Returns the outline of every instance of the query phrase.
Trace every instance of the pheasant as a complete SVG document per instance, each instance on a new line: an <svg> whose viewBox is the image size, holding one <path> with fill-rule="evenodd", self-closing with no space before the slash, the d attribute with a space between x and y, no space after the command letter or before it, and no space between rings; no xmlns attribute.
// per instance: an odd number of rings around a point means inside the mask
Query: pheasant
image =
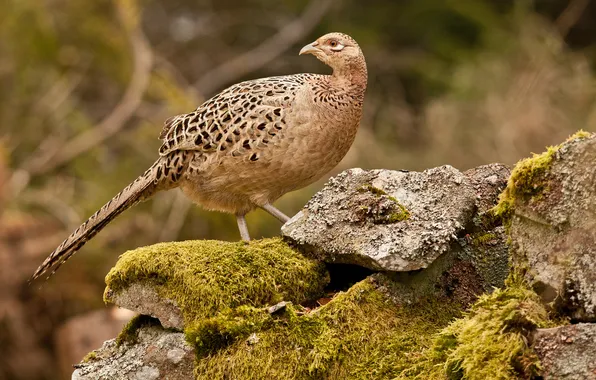
<svg viewBox="0 0 596 380"><path fill-rule="evenodd" d="M166 120L160 135L162 142L157 161L143 174L119 193L79 227L53 251L32 276L32 281L53 267L50 276L81 247L123 211L163 190L178 188L195 203L207 209L235 214L241 238L246 241L250 240L245 218L247 213L257 208L263 209L284 223L290 219L271 204L285 193L310 185L335 167L348 151L353 142L360 122L367 81L367 70L363 53L354 39L344 33L329 33L302 48L299 55L311 54L334 70L330 76L307 73L258 79L235 84L205 102L192 112L172 117Z"/></svg>

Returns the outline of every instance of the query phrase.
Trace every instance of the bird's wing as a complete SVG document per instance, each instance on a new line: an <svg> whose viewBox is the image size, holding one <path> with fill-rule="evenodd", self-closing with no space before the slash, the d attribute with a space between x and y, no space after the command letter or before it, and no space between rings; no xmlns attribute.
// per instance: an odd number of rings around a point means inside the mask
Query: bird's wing
<svg viewBox="0 0 596 380"><path fill-rule="evenodd" d="M312 74L299 74L288 76L265 78L240 83L232 86L211 98L191 113L175 116L167 120L160 136L163 142L159 152L162 157L176 150L197 150L207 154L218 152L235 156L247 154L251 156L251 150L276 140L287 125L286 114L290 112L297 92L310 78Z"/></svg>

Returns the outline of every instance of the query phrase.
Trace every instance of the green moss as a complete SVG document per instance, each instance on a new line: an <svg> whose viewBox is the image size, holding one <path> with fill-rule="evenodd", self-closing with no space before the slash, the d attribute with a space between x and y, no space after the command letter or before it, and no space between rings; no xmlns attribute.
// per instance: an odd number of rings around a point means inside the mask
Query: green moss
<svg viewBox="0 0 596 380"><path fill-rule="evenodd" d="M409 219L411 215L404 205L401 204L396 198L389 195L383 190L374 186L371 184L364 184L356 190L360 193L370 192L376 196L376 197L388 200L391 204L380 206L379 204L363 205L358 206L365 215L372 217L375 224L390 224L400 222Z"/></svg>
<svg viewBox="0 0 596 380"><path fill-rule="evenodd" d="M523 159L516 164L509 178L507 188L499 195L499 203L492 209L492 213L499 217L503 220L505 225L509 224L510 219L514 212L516 200L531 201L540 199L541 195L548 186L548 173L552 164L555 155L559 150L563 144L560 145L548 147L546 151L540 154L535 154L530 158ZM584 139L593 135L589 133L581 130L568 138L566 143L577 139Z"/></svg>
<svg viewBox="0 0 596 380"><path fill-rule="evenodd" d="M186 326L201 318L207 318L243 305L247 305L256 307L274 304L282 300L298 303L317 298L322 292L329 279L324 264L306 258L293 250L279 238L253 241L248 244L241 242L232 243L216 241L190 241L158 244L129 251L122 255L115 267L106 275L106 302L110 302L110 294L119 290L131 283L146 281L152 283L159 294L163 297L175 300L183 313Z"/></svg>
<svg viewBox="0 0 596 380"><path fill-rule="evenodd" d="M518 162L512 171L506 188L499 197L499 202L492 211L505 221L509 220L513 213L516 199L518 198L527 200L540 194L545 188L547 181L546 176L550 168L553 158L559 147L548 147L547 151L541 154L534 154L533 157L524 159Z"/></svg>
<svg viewBox="0 0 596 380"><path fill-rule="evenodd" d="M138 329L147 326L160 325L158 320L149 316L143 315L137 315L130 320L125 326L116 339L116 345L119 346L125 343L136 343L138 338Z"/></svg>
<svg viewBox="0 0 596 380"><path fill-rule="evenodd" d="M232 344L240 339L248 337L252 333L266 328L271 325L273 320L270 314L263 308L259 309L251 306L241 306L235 309L228 310L213 317L194 321L185 330L187 341L191 344L195 346L197 357L203 357Z"/></svg>
<svg viewBox="0 0 596 380"><path fill-rule="evenodd" d="M87 363L92 362L98 359L97 357L97 353L95 351L91 351L80 361L83 363Z"/></svg>
<svg viewBox="0 0 596 380"><path fill-rule="evenodd" d="M548 315L538 296L519 281L509 281L509 287L503 290L497 289L492 294L482 296L464 317L456 320L438 334L432 349L425 353L426 359L421 361L416 369L418 379L433 378L441 374L450 379L507 379L530 378L537 376L540 368L539 360L528 346L527 339L531 331L539 327L551 327L555 324L549 320Z"/></svg>
<svg viewBox="0 0 596 380"><path fill-rule="evenodd" d="M584 131L580 129L579 131L572 135L566 140L567 142L579 139L586 139L592 137L594 134L590 132Z"/></svg>
<svg viewBox="0 0 596 380"><path fill-rule="evenodd" d="M476 233L470 235L471 240L472 244L478 247L479 246L483 246L497 239L497 237L494 233L490 232L481 232L483 231Z"/></svg>
<svg viewBox="0 0 596 380"><path fill-rule="evenodd" d="M395 200L395 202L397 205L400 211L392 213L388 216L387 221L389 223L393 223L406 220L410 218L410 212L400 203Z"/></svg>
<svg viewBox="0 0 596 380"><path fill-rule="evenodd" d="M201 349L197 358L196 375L198 379L249 378L309 379L364 378L377 379L397 377L419 360L422 351L431 346L434 335L460 312L458 306L433 300L423 300L414 305L403 307L397 306L378 290L370 278L353 286L349 291L339 294L329 303L310 313L300 313L294 306L288 306L285 311L272 316L263 314L260 310L247 310L248 317L237 318L233 315L223 315L215 322L197 324L187 335L193 337L201 337L200 342L214 341L203 337L218 337L216 345L207 350ZM256 343L249 343L243 338L254 332L257 337Z"/></svg>
<svg viewBox="0 0 596 380"><path fill-rule="evenodd" d="M357 191L362 193L366 192L370 192L378 196L387 195L388 195L385 191L372 185L373 184L365 184L360 187L359 187Z"/></svg>

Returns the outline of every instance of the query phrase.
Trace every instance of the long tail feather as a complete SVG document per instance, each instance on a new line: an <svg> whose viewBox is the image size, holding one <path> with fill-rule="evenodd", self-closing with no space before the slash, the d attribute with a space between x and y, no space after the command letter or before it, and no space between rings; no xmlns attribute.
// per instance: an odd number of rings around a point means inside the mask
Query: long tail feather
<svg viewBox="0 0 596 380"><path fill-rule="evenodd" d="M149 198L158 191L167 188L164 182L169 180L161 176L161 168L165 163L160 159L149 169L107 203L80 226L50 254L34 273L30 280L32 281L38 278L51 269L53 270L48 276L48 278L55 273L58 268L65 262L89 240L102 230L105 226L122 212L140 202Z"/></svg>

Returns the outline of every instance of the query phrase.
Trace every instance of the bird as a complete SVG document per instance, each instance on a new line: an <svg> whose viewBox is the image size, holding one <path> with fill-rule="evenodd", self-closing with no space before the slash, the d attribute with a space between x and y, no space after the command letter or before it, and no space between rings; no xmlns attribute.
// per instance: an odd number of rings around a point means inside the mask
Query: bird
<svg viewBox="0 0 596 380"><path fill-rule="evenodd" d="M246 81L231 86L206 101L192 112L174 116L166 120L159 137L162 141L158 157L153 165L96 212L70 235L45 259L32 276L32 281L49 271L48 278L90 239L122 212L140 202L148 199L160 191L178 188L195 203L208 210L235 214L242 241L251 240L244 215L260 207L285 224L290 218L271 204L286 193L302 188L316 181L334 168L346 154L354 141L360 122L367 83L367 67L362 50L353 38L343 33L328 33L302 48L298 55L312 55L332 69L332 73L327 75L307 73L270 77Z"/></svg>

